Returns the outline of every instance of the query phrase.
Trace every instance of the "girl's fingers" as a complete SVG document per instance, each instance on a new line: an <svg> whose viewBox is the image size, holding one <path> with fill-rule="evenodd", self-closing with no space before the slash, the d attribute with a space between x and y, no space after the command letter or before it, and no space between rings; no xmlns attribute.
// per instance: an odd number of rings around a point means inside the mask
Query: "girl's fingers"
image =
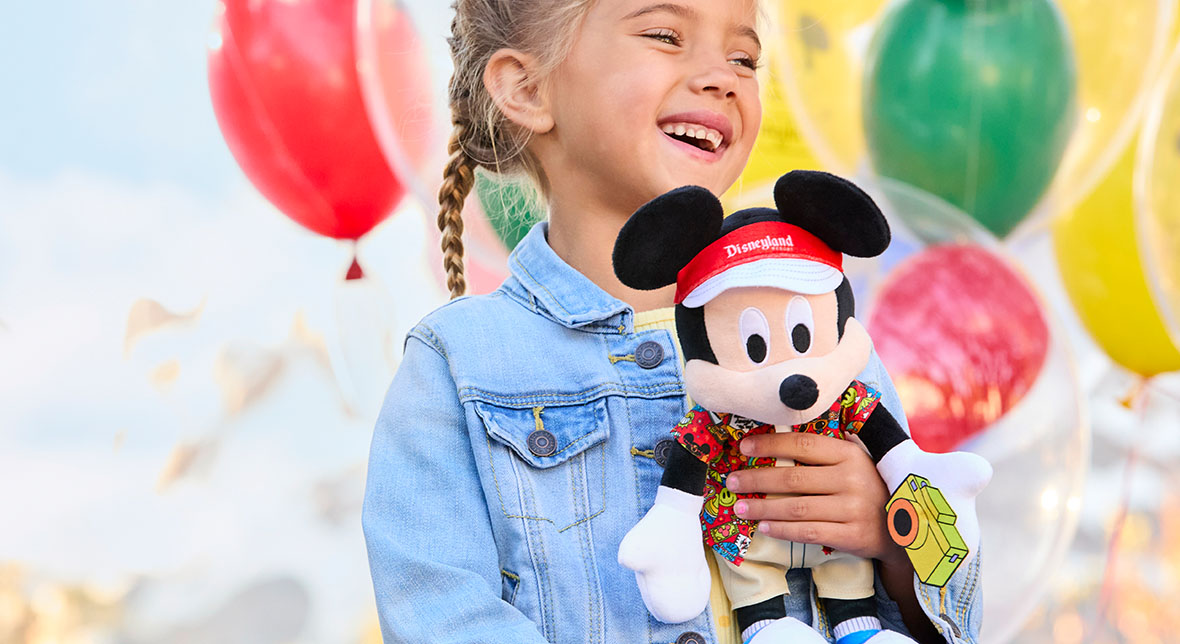
<svg viewBox="0 0 1180 644"><path fill-rule="evenodd" d="M848 497L840 495L830 496L804 496L769 499L743 499L738 501L734 511L739 516L745 519L810 523L814 522L855 523L874 510L863 506L863 500L857 497Z"/></svg>
<svg viewBox="0 0 1180 644"><path fill-rule="evenodd" d="M839 463L849 458L851 450L859 450L860 446L849 441L810 433L791 432L763 434L745 437L740 444L742 454L754 457L762 457L787 458L810 465L831 465Z"/></svg>
<svg viewBox="0 0 1180 644"><path fill-rule="evenodd" d="M844 523L817 521L800 522L792 521L761 521L758 526L759 533L782 540L828 546L834 549L855 554L864 547L863 539L859 539L854 527Z"/></svg>
<svg viewBox="0 0 1180 644"><path fill-rule="evenodd" d="M817 467L768 467L744 470L728 475L725 486L735 492L774 494L792 494L811 495L834 494L843 490L848 486L839 475L839 468L821 466Z"/></svg>

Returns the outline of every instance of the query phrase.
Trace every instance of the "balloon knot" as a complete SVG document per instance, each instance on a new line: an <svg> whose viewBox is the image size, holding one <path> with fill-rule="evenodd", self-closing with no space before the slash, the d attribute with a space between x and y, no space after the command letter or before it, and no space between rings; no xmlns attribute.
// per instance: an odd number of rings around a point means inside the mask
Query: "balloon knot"
<svg viewBox="0 0 1180 644"><path fill-rule="evenodd" d="M358 260L355 257L346 275L346 281L358 280L363 278L364 274L359 264Z"/></svg>
<svg viewBox="0 0 1180 644"><path fill-rule="evenodd" d="M1147 379L1143 377L1138 377L1129 390L1119 401L1122 406L1127 409L1132 409L1141 402L1147 383Z"/></svg>

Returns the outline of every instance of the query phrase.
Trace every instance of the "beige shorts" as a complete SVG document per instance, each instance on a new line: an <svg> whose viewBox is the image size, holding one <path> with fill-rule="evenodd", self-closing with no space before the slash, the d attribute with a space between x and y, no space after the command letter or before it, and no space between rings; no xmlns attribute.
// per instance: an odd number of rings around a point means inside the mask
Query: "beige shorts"
<svg viewBox="0 0 1180 644"><path fill-rule="evenodd" d="M874 569L871 561L837 551L825 555L821 546L779 540L756 532L742 564L737 566L715 553L722 582L733 607L738 608L759 603L777 596L789 594L785 576L787 570L794 568L811 568L818 596L822 598L843 599L858 599L874 596Z"/></svg>

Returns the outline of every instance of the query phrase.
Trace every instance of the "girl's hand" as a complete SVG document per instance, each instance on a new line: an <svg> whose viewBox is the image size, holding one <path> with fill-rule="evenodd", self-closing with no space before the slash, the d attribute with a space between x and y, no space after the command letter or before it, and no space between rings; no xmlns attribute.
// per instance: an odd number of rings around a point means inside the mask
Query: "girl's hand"
<svg viewBox="0 0 1180 644"><path fill-rule="evenodd" d="M826 546L865 558L875 558L890 566L910 566L903 549L894 544L887 531L885 507L889 494L869 455L854 435L845 440L807 433L775 433L745 437L740 444L741 453L749 456L793 459L804 466L760 468L729 474L726 487L735 492L758 492L770 495L793 495L785 498L751 499L740 500L735 508L737 516L760 521L758 531L778 539Z"/></svg>

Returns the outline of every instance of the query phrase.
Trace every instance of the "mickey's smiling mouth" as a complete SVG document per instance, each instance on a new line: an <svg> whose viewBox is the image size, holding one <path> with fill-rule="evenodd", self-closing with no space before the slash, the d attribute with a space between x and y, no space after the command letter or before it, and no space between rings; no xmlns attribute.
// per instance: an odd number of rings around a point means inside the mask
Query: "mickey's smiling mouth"
<svg viewBox="0 0 1180 644"><path fill-rule="evenodd" d="M716 152L723 144L726 138L720 131L698 124L682 122L671 122L661 125L662 131L671 138L694 146L706 152Z"/></svg>

